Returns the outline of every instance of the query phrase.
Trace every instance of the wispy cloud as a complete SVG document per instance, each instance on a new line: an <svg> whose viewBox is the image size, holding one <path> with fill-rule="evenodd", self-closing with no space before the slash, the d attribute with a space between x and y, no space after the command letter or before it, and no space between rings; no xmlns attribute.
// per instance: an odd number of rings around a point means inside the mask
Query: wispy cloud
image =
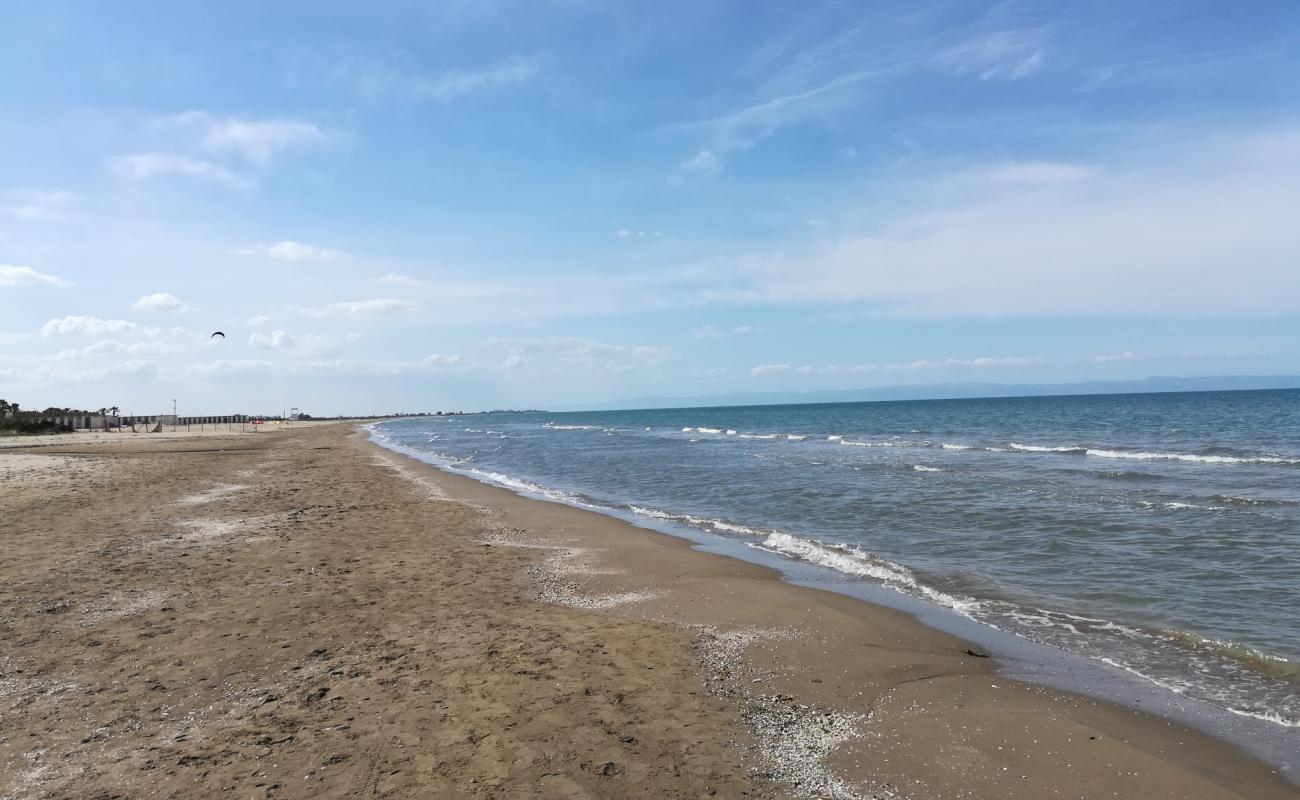
<svg viewBox="0 0 1300 800"><path fill-rule="evenodd" d="M426 285L425 281L409 276L390 272L376 279L381 282L399 286L414 287L422 286Z"/></svg>
<svg viewBox="0 0 1300 800"><path fill-rule="evenodd" d="M60 209L64 207L73 196L71 193L62 191L47 191L25 189L8 191L3 194L5 201L10 204L0 206L0 213L21 220L28 221L46 218L56 215Z"/></svg>
<svg viewBox="0 0 1300 800"><path fill-rule="evenodd" d="M300 120L276 118L260 119L215 115L199 109L155 118L152 128L179 131L193 137L202 149L217 154L234 154L259 164L265 164L280 153L291 149L323 145L328 139L326 132L314 123Z"/></svg>
<svg viewBox="0 0 1300 800"><path fill-rule="evenodd" d="M771 135L781 127L819 114L835 103L842 102L844 93L873 78L896 70L864 69L830 77L815 85L764 99L728 113L680 126L686 130L701 132L706 136L706 145L680 164L675 176L678 181L689 175L714 175L723 169L726 156L733 151L750 147L758 141Z"/></svg>
<svg viewBox="0 0 1300 800"><path fill-rule="evenodd" d="M36 271L30 267L0 264L0 287L8 287L38 285L61 287L71 286L72 284L58 277Z"/></svg>
<svg viewBox="0 0 1300 800"><path fill-rule="evenodd" d="M958 74L970 74L982 81L1001 80L1014 81L1029 77L1042 68L1046 55L1044 38L1045 31L1037 29L1023 30L1005 30L989 32L959 43L947 49L938 56L938 64Z"/></svg>
<svg viewBox="0 0 1300 800"><path fill-rule="evenodd" d="M424 66L410 53L399 51L379 56L344 50L327 52L300 53L292 66L286 81L294 88L327 86L343 90L371 100L386 98L447 102L477 94L496 92L531 81L540 73L540 62L534 57L515 55L485 66L474 68L433 71Z"/></svg>
<svg viewBox="0 0 1300 800"><path fill-rule="evenodd" d="M577 337L559 336L532 338L491 338L483 342L485 346L504 349L509 357L514 356L519 358L507 366L518 366L524 363L524 356L529 356L531 361L549 357L556 362L589 370L600 370L612 372L624 372L640 366L661 364L677 360L680 356L670 347L655 345L627 345Z"/></svg>
<svg viewBox="0 0 1300 800"><path fill-rule="evenodd" d="M238 255L246 256L263 255L276 260L287 261L329 261L347 255L342 251L289 240L285 240L272 244L258 244L233 251Z"/></svg>
<svg viewBox="0 0 1300 800"><path fill-rule="evenodd" d="M216 163L170 152L151 152L112 157L105 162L110 172L123 182L141 182L177 176L196 179L239 189L248 189L254 184L252 180Z"/></svg>
<svg viewBox="0 0 1300 800"><path fill-rule="evenodd" d="M538 74L537 60L519 57L515 57L480 70L454 71L434 76L422 76L412 80L411 93L415 98L445 101L480 92L496 90L529 81Z"/></svg>
<svg viewBox="0 0 1300 800"><path fill-rule="evenodd" d="M1095 363L1109 363L1136 360L1139 357L1136 353L1129 351L1119 353L1105 354L1094 356L1089 360Z"/></svg>
<svg viewBox="0 0 1300 800"><path fill-rule="evenodd" d="M385 298L368 300L336 302L320 307L302 310L307 316L361 319L389 316L413 312L418 306L414 302Z"/></svg>
<svg viewBox="0 0 1300 800"><path fill-rule="evenodd" d="M973 178L1008 184L1040 184L1059 183L1084 180L1095 175L1095 170L1090 166L1075 163L1041 161L1029 161L1025 162L1006 162L975 168L969 173Z"/></svg>
<svg viewBox="0 0 1300 800"><path fill-rule="evenodd" d="M228 360L223 359L205 363L192 365L185 370L189 376L201 379L217 377L247 377L268 374L275 368L275 363L265 360Z"/></svg>
<svg viewBox="0 0 1300 800"><path fill-rule="evenodd" d="M436 372L456 367L462 364L461 356L453 354L433 354L423 359L412 361L386 361L376 362L337 360L329 361L305 361L292 363L291 369L296 373L305 374L329 374L396 375L409 373Z"/></svg>
<svg viewBox="0 0 1300 800"><path fill-rule="evenodd" d="M873 315L900 317L978 317L1077 314L1189 314L1294 313L1300 309L1300 275L1294 268L1295 253L1300 252L1300 231L1285 210L1300 205L1300 128L1217 136L1167 147L1144 164L1123 163L1089 172L1085 181L1072 168L1017 170L1021 184L986 182L939 203L929 202L876 221L872 231L825 236L812 246L753 250L731 259L685 270L682 279L696 282L692 303L737 305L858 304ZM948 188L951 179L940 178L926 189ZM1024 178L1037 180L1032 192L1025 189ZM1233 290L1223 291L1229 271Z"/></svg>
<svg viewBox="0 0 1300 800"><path fill-rule="evenodd" d="M758 376L781 374L814 375L908 372L930 370L1009 367L1045 363L1043 359L1022 357L979 357L971 359L953 358L904 362L810 365L797 365L788 363L760 364L751 368L751 375Z"/></svg>
<svg viewBox="0 0 1300 800"><path fill-rule="evenodd" d="M701 327L694 330L693 333L696 338L718 338L730 335L735 336L754 334L765 330L761 327L749 325L734 326L729 328L709 324Z"/></svg>

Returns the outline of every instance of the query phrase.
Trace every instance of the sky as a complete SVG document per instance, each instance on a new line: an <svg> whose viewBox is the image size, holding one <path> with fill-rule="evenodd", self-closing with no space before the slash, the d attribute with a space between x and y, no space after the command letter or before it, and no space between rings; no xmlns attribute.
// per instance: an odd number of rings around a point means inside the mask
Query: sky
<svg viewBox="0 0 1300 800"><path fill-rule="evenodd" d="M451 0L447 2L75 3L7 3L0 29L0 396L29 408L114 406L137 413L268 413L293 405L313 414L572 406L636 397L833 389L972 381L1028 383L1175 375L1300 374L1300 5L1293 0L1094 2L630 2Z"/></svg>

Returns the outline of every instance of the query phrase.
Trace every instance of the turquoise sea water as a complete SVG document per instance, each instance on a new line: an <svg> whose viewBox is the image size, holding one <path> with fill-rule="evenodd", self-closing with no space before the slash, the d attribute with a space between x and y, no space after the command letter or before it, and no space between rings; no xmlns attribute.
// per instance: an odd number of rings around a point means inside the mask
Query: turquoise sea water
<svg viewBox="0 0 1300 800"><path fill-rule="evenodd" d="M837 570L952 609L983 624L1108 663L1191 698L1286 728L1300 727L1300 390L867 403L604 412L504 414L398 420L377 426L377 436L480 479L534 494L733 537L746 545Z"/></svg>

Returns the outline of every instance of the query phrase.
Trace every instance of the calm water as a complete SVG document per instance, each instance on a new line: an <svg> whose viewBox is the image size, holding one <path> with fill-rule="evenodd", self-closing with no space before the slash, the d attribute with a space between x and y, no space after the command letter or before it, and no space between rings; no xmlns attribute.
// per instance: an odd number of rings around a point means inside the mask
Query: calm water
<svg viewBox="0 0 1300 800"><path fill-rule="evenodd" d="M749 545L830 567L944 605L983 623L1130 670L1181 694L1284 726L1300 727L1300 391L1273 391L867 403L408 419L380 425L378 434L485 480L566 501L620 510L739 538Z"/></svg>

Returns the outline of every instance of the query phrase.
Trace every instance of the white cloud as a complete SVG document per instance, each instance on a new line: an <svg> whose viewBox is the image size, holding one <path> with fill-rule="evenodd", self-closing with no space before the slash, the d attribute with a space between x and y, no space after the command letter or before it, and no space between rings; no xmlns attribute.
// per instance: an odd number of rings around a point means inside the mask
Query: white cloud
<svg viewBox="0 0 1300 800"><path fill-rule="evenodd" d="M274 330L268 334L254 333L249 336L249 345L261 349L291 349L295 343L294 337L282 330Z"/></svg>
<svg viewBox="0 0 1300 800"><path fill-rule="evenodd" d="M825 238L809 246L787 244L681 269L673 280L688 305L854 305L876 317L965 317L1126 314L1156 315L1294 313L1300 311L1300 270L1296 269L1300 232L1289 209L1300 207L1300 132L1300 128L1224 135L1145 153L1149 162L1134 164L1132 154L1083 180L1050 181L1031 186L975 182L951 193L952 178L911 187L914 198L927 192L944 199L899 204L904 209L876 220L872 232Z"/></svg>
<svg viewBox="0 0 1300 800"><path fill-rule="evenodd" d="M251 376L270 372L274 367L273 362L262 360L216 360L208 363L192 365L185 370L188 375L198 378Z"/></svg>
<svg viewBox="0 0 1300 800"><path fill-rule="evenodd" d="M315 124L285 120L255 121L236 119L213 120L203 140L204 146L211 150L236 152L253 161L265 163L274 155L285 149L306 144L321 144L325 139L325 135Z"/></svg>
<svg viewBox="0 0 1300 800"><path fill-rule="evenodd" d="M61 287L73 285L55 276L38 272L30 267L0 264L0 286L8 286L43 285Z"/></svg>
<svg viewBox="0 0 1300 800"><path fill-rule="evenodd" d="M264 255L276 260L287 261L299 261L304 260L327 261L347 255L341 251L289 240L285 240L269 245L258 244L247 248L236 250L236 254L245 256Z"/></svg>
<svg viewBox="0 0 1300 800"><path fill-rule="evenodd" d="M160 292L142 296L131 306L138 310L181 312L189 310L188 306L172 294L164 292Z"/></svg>
<svg viewBox="0 0 1300 800"><path fill-rule="evenodd" d="M151 341L124 343L114 340L102 340L82 348L63 350L55 357L60 360L74 360L84 358L92 358L107 355L157 355L181 352L184 348L177 345L159 341Z"/></svg>
<svg viewBox="0 0 1300 800"><path fill-rule="evenodd" d="M45 337L59 335L80 334L101 337L113 334L135 331L138 327L133 323L123 320L107 319L90 316L79 316L72 315L49 320L42 326L40 334Z"/></svg>
<svg viewBox="0 0 1300 800"><path fill-rule="evenodd" d="M437 372L461 365L462 361L460 355L434 354L417 361L402 361L372 362L336 360L330 361L313 361L295 362L292 366L293 372L307 374L342 374L393 375L426 372Z"/></svg>
<svg viewBox="0 0 1300 800"><path fill-rule="evenodd" d="M116 364L105 368L89 369L78 372L58 375L58 377L68 380L80 382L88 382L127 379L133 382L156 380L160 373L160 368L155 362L144 360L129 360L121 364Z"/></svg>
<svg viewBox="0 0 1300 800"><path fill-rule="evenodd" d="M0 378L8 382L21 383L37 383L50 380L53 374L47 367L24 368L16 367L0 367Z"/></svg>
<svg viewBox="0 0 1300 800"><path fill-rule="evenodd" d="M271 318L267 316L262 316L260 315L249 318L245 323L247 327L254 328L260 327L271 321Z"/></svg>
<svg viewBox="0 0 1300 800"><path fill-rule="evenodd" d="M400 274L390 272L376 279L381 282L395 285L411 287L416 287L425 285L424 281L416 278Z"/></svg>
<svg viewBox="0 0 1300 800"><path fill-rule="evenodd" d="M337 317L359 319L393 315L414 311L418 306L413 302L387 298L359 301L351 301L331 303L319 308L302 309L304 314L316 317Z"/></svg>
<svg viewBox="0 0 1300 800"><path fill-rule="evenodd" d="M341 350L339 343L332 335L308 334L296 337L283 330L274 330L265 334L255 332L249 336L249 345L258 349L290 351L300 356L315 357L335 357Z"/></svg>
<svg viewBox="0 0 1300 800"><path fill-rule="evenodd" d="M657 238L663 236L659 231L645 231L626 229L618 229L615 235L620 238Z"/></svg>
<svg viewBox="0 0 1300 800"><path fill-rule="evenodd" d="M239 189L246 189L252 187L252 181L218 164L174 153L162 152L153 152L119 156L108 159L105 165L122 182L140 182L175 176L189 177Z"/></svg>
<svg viewBox="0 0 1300 800"><path fill-rule="evenodd" d="M103 367L78 370L61 370L45 365L29 368L0 368L0 377L7 381L30 383L63 384L125 380L135 385L141 382L157 380L161 370L156 363L146 360L133 359Z"/></svg>
<svg viewBox="0 0 1300 800"><path fill-rule="evenodd" d="M197 139L197 145L208 152L220 154L236 154L250 161L263 165L283 151L298 148L323 145L328 139L328 135L314 123L290 119L253 119L241 117L220 117L205 111L195 110L158 117L150 125L154 130L177 131Z"/></svg>
<svg viewBox="0 0 1300 800"><path fill-rule="evenodd" d="M503 368L512 369L522 367L526 362L519 354L509 354L502 364Z"/></svg>

